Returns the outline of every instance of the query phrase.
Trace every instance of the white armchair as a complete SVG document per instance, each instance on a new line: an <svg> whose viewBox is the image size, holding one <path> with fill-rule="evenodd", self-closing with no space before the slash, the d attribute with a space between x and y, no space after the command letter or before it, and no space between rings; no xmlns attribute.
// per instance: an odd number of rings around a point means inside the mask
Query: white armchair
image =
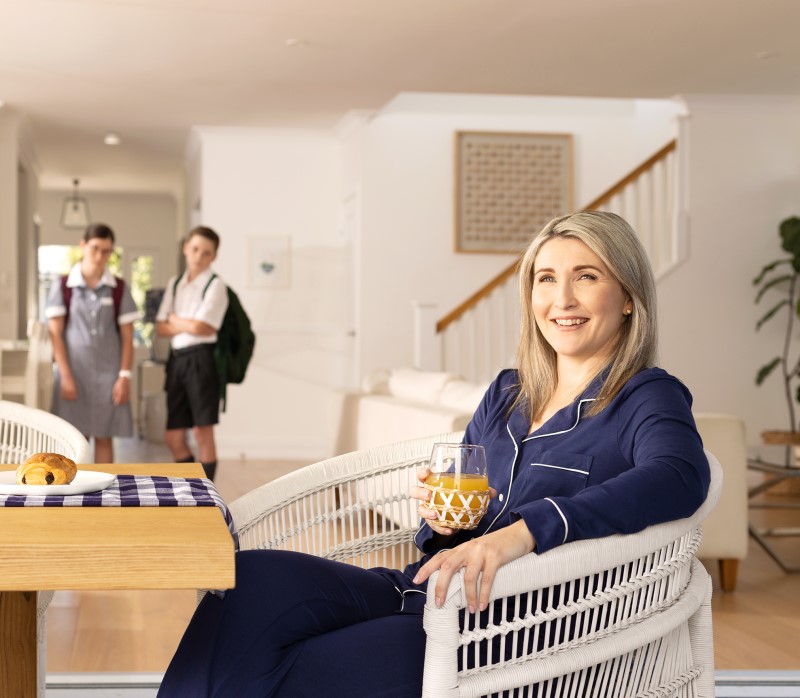
<svg viewBox="0 0 800 698"><path fill-rule="evenodd" d="M700 523L717 502L722 470L711 454L712 484L706 503L689 519L654 526L638 534L572 543L540 555L532 554L502 567L493 585L491 611L476 618L464 613L463 576L453 578L444 606L437 608L430 597L423 616L427 637L423 696L478 696L539 684L538 696L697 696L713 698L714 690L709 576L694 557L701 538ZM420 556L412 542L417 526L416 502L408 496L418 464L426 462L435 441L460 440L460 432L408 441L347 454L300 469L249 493L229 504L244 549L282 549L302 551L358 565L401 567Z"/></svg>
<svg viewBox="0 0 800 698"><path fill-rule="evenodd" d="M34 452L57 452L67 456L78 463L86 463L89 457L89 443L79 430L61 418L39 409L8 401L0 401L0 463L9 464L19 464ZM53 596L53 591L39 592L37 599L37 695L41 697L45 695L46 662L45 611Z"/></svg>

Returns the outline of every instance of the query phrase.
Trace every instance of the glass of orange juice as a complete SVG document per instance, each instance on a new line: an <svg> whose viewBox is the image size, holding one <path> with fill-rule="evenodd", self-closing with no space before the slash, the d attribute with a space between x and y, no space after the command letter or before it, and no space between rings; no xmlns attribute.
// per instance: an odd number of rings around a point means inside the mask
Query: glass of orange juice
<svg viewBox="0 0 800 698"><path fill-rule="evenodd" d="M474 529L487 509L489 501L489 489L485 451L484 447L479 445L458 443L434 443L429 465L430 476L421 484L433 493L426 506L438 513L436 519L426 521L436 523L442 526L459 529Z"/></svg>

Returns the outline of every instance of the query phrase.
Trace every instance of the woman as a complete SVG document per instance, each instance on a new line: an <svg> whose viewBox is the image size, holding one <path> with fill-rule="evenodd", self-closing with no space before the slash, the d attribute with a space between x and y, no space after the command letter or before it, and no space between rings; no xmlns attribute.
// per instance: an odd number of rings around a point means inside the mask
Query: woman
<svg viewBox="0 0 800 698"><path fill-rule="evenodd" d="M82 255L80 262L73 266L68 276L58 279L51 288L45 311L53 347L56 369L52 411L74 425L88 438L94 437L96 463L113 463L113 436L131 436L133 432L130 404L130 383L133 354L133 323L140 315L128 288L108 271L107 263L114 247L114 234L110 227L97 223L88 226L80 243Z"/></svg>
<svg viewBox="0 0 800 698"><path fill-rule="evenodd" d="M403 570L361 569L294 553L253 551L237 554L237 586L222 599L207 595L188 628L162 684L160 696L391 696L420 696L425 640L421 619L425 582L434 570L440 570L434 598L441 604L451 576L464 567L467 604L472 613L486 608L493 577L500 566L532 551L542 552L568 541L637 531L656 523L688 516L704 501L710 472L690 410L691 396L681 382L653 366L656 344L654 279L642 248L628 224L613 213L584 212L552 220L533 240L520 267L522 322L516 370L503 371L491 385L468 428L464 441L485 445L493 496L487 513L475 530L457 532L423 520L415 541L426 557ZM425 504L430 492L416 487L412 495ZM435 516L423 506L419 511L424 520ZM430 474L421 468L420 480Z"/></svg>

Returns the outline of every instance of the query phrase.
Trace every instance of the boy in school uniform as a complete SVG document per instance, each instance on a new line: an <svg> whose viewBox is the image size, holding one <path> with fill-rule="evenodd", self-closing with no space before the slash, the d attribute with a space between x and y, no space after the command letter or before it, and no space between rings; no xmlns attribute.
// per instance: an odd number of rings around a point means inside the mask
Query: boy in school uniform
<svg viewBox="0 0 800 698"><path fill-rule="evenodd" d="M195 462L187 442L187 430L192 428L198 449L198 456L208 478L213 480L217 463L214 429L219 420L220 386L212 352L228 305L227 288L219 276L210 283L213 273L210 267L216 256L220 241L216 232L204 225L191 230L182 248L187 270L179 277L171 278L166 288L157 316L156 330L158 335L171 338L171 355L166 371L167 417L166 442L176 462Z"/></svg>

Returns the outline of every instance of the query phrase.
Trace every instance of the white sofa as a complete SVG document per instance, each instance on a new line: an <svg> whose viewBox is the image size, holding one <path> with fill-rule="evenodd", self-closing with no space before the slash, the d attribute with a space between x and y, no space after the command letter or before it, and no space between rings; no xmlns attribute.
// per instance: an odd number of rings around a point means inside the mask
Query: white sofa
<svg viewBox="0 0 800 698"><path fill-rule="evenodd" d="M360 392L348 393L343 396L341 424L335 451L339 454L435 434L462 431L470 420L488 386L469 383L453 373L421 371L406 368L374 371L365 378Z"/></svg>
<svg viewBox="0 0 800 698"><path fill-rule="evenodd" d="M360 392L345 394L343 402L341 426L336 452L340 454L429 435L464 430L488 385L470 384L452 373L419 371L414 369L378 370L365 378ZM715 455L723 466L724 481L719 503L703 525L704 537L697 556L702 559L719 561L720 583L723 591L735 590L738 562L747 555L748 533L745 430L742 420L731 415L702 413L695 413L696 422L705 447Z"/></svg>

